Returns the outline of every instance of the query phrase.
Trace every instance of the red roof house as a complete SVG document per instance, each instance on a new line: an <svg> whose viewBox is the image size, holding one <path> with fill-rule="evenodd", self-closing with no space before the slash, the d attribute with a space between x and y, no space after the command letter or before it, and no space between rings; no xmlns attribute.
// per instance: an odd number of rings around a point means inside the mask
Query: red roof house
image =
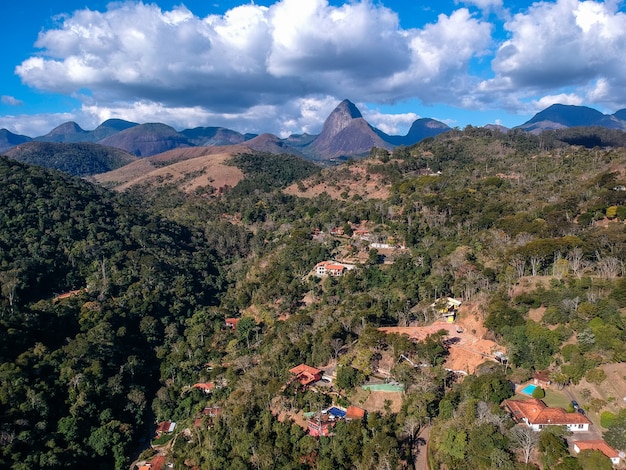
<svg viewBox="0 0 626 470"><path fill-rule="evenodd" d="M301 385L306 386L310 385L310 384L320 380L322 376L322 370L317 369L309 366L305 364L301 364L289 370L294 377Z"/></svg>
<svg viewBox="0 0 626 470"><path fill-rule="evenodd" d="M157 426L156 431L157 436L162 436L160 435L165 434L173 432L176 426L176 422L165 421L164 422L160 422Z"/></svg>
<svg viewBox="0 0 626 470"><path fill-rule="evenodd" d="M569 413L561 408L555 408L547 407L544 402L538 399L516 400L504 400L503 405L513 417L514 421L525 424L532 429L538 431L547 426L566 426L568 431L578 432L579 431L588 431L591 422L583 415L577 412Z"/></svg>
<svg viewBox="0 0 626 470"><path fill-rule="evenodd" d="M619 452L611 447L603 440L591 440L587 441L574 441L574 450L577 454L584 450L596 450L601 452L605 455L611 460L614 465L619 465L620 461L620 456Z"/></svg>
<svg viewBox="0 0 626 470"><path fill-rule="evenodd" d="M225 325L231 329L233 330L236 329L237 323L238 323L240 319L238 318L226 318L225 321Z"/></svg>
<svg viewBox="0 0 626 470"><path fill-rule="evenodd" d="M329 436L331 432L332 427L334 426L335 422L331 420L329 416L323 414L307 420L307 428L309 435L316 437L323 436Z"/></svg>
<svg viewBox="0 0 626 470"><path fill-rule="evenodd" d="M192 388L201 390L202 391L206 394L208 394L212 392L216 385L212 382L207 382L209 383L197 383L192 386Z"/></svg>

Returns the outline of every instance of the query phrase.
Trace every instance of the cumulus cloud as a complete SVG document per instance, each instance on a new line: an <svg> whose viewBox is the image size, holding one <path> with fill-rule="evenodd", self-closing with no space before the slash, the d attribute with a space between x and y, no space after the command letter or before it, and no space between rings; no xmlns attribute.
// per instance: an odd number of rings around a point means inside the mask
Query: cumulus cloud
<svg viewBox="0 0 626 470"><path fill-rule="evenodd" d="M623 102L626 97L622 84L626 78L626 67L623 60L623 52L626 47L626 15L618 10L616 2L605 2L566 0L558 0L554 2L536 2L526 11L515 15L503 25L511 37L501 44L492 63L495 78L485 81L481 85L482 91L507 93L512 91L527 96L541 94L551 95L570 86L588 87L590 92L582 101L594 101L602 96ZM601 83L602 92L591 93L594 82Z"/></svg>
<svg viewBox="0 0 626 470"><path fill-rule="evenodd" d="M282 123L276 132L288 132L291 123L303 124L302 117L307 111L307 103L332 97L335 104L345 97L355 97L362 102L391 103L415 97L426 102L438 99L452 99L469 91L473 81L465 77L469 60L484 53L491 43L491 25L473 17L467 9L459 9L420 29L401 29L396 13L380 4L364 0L332 6L325 0L281 0L268 7L248 4L231 9L224 14L199 17L183 6L164 12L156 4L133 3L111 3L104 12L83 9L63 18L56 29L42 31L35 45L42 51L19 64L15 70L24 83L39 90L76 96L92 111L103 115L123 108L154 112L155 118L163 113L198 119L213 116L239 115L243 121L266 114ZM282 119L274 116L286 112Z"/></svg>
<svg viewBox="0 0 626 470"><path fill-rule="evenodd" d="M23 102L15 97L6 95L1 95L0 100L3 104L11 106L18 106L23 104Z"/></svg>

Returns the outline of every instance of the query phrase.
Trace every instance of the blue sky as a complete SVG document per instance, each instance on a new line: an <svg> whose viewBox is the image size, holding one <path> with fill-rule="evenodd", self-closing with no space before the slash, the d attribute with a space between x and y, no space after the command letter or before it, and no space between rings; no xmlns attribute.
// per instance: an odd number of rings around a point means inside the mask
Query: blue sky
<svg viewBox="0 0 626 470"><path fill-rule="evenodd" d="M590 106L609 114L626 107L626 9L620 0L595 1L559 0L537 2L496 0L439 0L431 3L414 0L361 1L291 0L242 2L236 1L204 0L136 2L20 0L3 4L0 17L0 37L4 46L0 70L0 128L31 136L42 135L63 122L73 121L90 130L110 117L140 122L164 122L180 130L200 126L223 126L242 132L270 132L283 137L293 133L318 133L326 117L343 98L352 100L370 123L390 134L405 134L415 118L431 117L459 127L497 123L513 128L553 103Z"/></svg>

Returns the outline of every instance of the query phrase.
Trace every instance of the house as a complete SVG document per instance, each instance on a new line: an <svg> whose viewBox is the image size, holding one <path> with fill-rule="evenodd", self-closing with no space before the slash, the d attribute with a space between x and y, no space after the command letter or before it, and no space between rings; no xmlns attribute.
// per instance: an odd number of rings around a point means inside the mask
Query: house
<svg viewBox="0 0 626 470"><path fill-rule="evenodd" d="M315 275L319 277L323 277L328 276L338 277L342 276L349 267L346 265L332 261L322 261L315 266Z"/></svg>
<svg viewBox="0 0 626 470"><path fill-rule="evenodd" d="M611 447L603 440L591 440L587 441L573 441L574 450L577 454L584 450L596 450L601 452L609 458L614 465L619 465L621 459L619 452Z"/></svg>
<svg viewBox="0 0 626 470"><path fill-rule="evenodd" d="M310 435L315 437L324 436L329 436L333 427L335 423L328 414L321 414L307 420L307 430Z"/></svg>
<svg viewBox="0 0 626 470"><path fill-rule="evenodd" d="M514 399L504 400L503 405L511 415L514 421L518 423L524 423L533 430L538 431L548 426L565 426L568 431L577 432L588 431L591 423L583 414L575 412L569 413L561 408L555 408L549 407L542 401L538 399L515 400Z"/></svg>
<svg viewBox="0 0 626 470"><path fill-rule="evenodd" d="M353 233L352 237L355 238L367 241L368 239L369 241L369 235L370 233L368 229L361 228L353 229Z"/></svg>
<svg viewBox="0 0 626 470"><path fill-rule="evenodd" d="M320 380L322 376L323 371L309 366L305 364L301 364L289 370L293 377L292 380L297 380L301 385L306 387L311 384Z"/></svg>
<svg viewBox="0 0 626 470"><path fill-rule="evenodd" d="M192 386L193 389L198 389L202 391L206 394L210 394L213 390L215 388L215 384L213 382L210 382L206 383L197 383Z"/></svg>
<svg viewBox="0 0 626 470"><path fill-rule="evenodd" d="M235 330L240 318L226 318L225 321L225 325L232 330Z"/></svg>
<svg viewBox="0 0 626 470"><path fill-rule="evenodd" d="M336 236L343 236L344 234L344 229L341 227L337 227L335 228L331 228L330 230L330 234Z"/></svg>
<svg viewBox="0 0 626 470"><path fill-rule="evenodd" d="M546 370L542 371L538 371L533 374L533 381L534 385L537 385L543 387L549 386L551 384L550 375L550 371Z"/></svg>
<svg viewBox="0 0 626 470"><path fill-rule="evenodd" d="M176 422L174 422L166 421L158 423L156 430L156 433L157 437L161 437L164 434L168 434L173 432L176 426Z"/></svg>

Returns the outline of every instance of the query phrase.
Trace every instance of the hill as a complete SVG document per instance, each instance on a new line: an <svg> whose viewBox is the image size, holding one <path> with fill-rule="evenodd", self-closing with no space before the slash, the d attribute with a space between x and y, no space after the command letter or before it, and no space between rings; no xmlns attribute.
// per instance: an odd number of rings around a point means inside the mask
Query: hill
<svg viewBox="0 0 626 470"><path fill-rule="evenodd" d="M31 138L26 136L15 134L5 129L0 129L0 152L3 152L8 149L15 146L32 140Z"/></svg>
<svg viewBox="0 0 626 470"><path fill-rule="evenodd" d="M179 133L171 127L160 123L149 123L131 127L109 136L99 141L103 145L120 148L129 152L137 156L148 156L167 151L175 148L188 147L192 146L185 136Z"/></svg>
<svg viewBox="0 0 626 470"><path fill-rule="evenodd" d="M87 176L105 172L121 167L135 161L136 157L120 149L92 143L60 143L32 141L16 146L5 152L5 155L15 160L22 162L59 170L77 176Z"/></svg>
<svg viewBox="0 0 626 470"><path fill-rule="evenodd" d="M134 208L116 195L74 177L0 157L0 311L1 338L0 347L0 416L4 435L0 462L7 467L37 467L44 461L60 468L128 468L130 455L152 421L149 402L159 389L157 348L165 346L164 329L175 330L190 308L214 305L219 282L214 253L203 235ZM54 297L54 293L67 292L72 294Z"/></svg>
<svg viewBox="0 0 626 470"><path fill-rule="evenodd" d="M137 172L166 171L117 194L60 173L0 158L0 412L3 425L1 463L7 467L35 467L46 461L65 468L128 468L138 445L144 450L138 460L184 468L403 468L412 464L427 438L434 468L526 468L514 426L500 404L514 393L510 383L526 386L538 371L552 383L544 386L546 404L567 407L574 398L610 444L622 450L626 412L617 394L624 387L619 364L626 361L626 285L622 268L626 258L626 149L567 144L560 130L536 136L515 128L508 132L467 126L388 151L378 146L361 159L325 169L292 155L257 152L240 145L238 153L199 147L173 150L132 163L117 174L131 182L131 167L143 165ZM583 456L568 456L568 438L548 428L535 436L546 441L532 449L530 466L540 467L555 452L572 467L585 461ZM206 177L220 165L244 176L221 191L185 185ZM322 377L314 384L289 372L302 363ZM328 437L314 437L327 425ZM358 117L347 116L347 128Z"/></svg>
<svg viewBox="0 0 626 470"><path fill-rule="evenodd" d="M626 122L619 118L621 115L619 111L614 115L608 116L592 108L581 106L555 104L538 113L528 121L518 127L529 132L538 133L543 131L573 127L597 126L615 129L626 130Z"/></svg>

